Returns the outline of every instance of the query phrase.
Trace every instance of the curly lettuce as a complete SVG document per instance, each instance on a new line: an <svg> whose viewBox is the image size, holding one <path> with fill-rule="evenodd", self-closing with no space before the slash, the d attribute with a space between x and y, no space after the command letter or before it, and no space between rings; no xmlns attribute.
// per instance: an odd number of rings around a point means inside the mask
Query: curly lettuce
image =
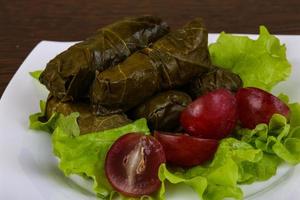
<svg viewBox="0 0 300 200"><path fill-rule="evenodd" d="M54 130L56 126L57 119L59 118L59 114L55 114L51 116L51 118L47 120L45 117L45 114L46 102L41 100L40 103L40 109L41 111L30 115L29 118L29 128L35 130L44 131L50 133L52 133Z"/></svg>
<svg viewBox="0 0 300 200"><path fill-rule="evenodd" d="M188 169L182 169L180 170L168 168L164 165L160 166L159 175L160 179L163 183L163 188L166 181L167 181L173 184L183 183L188 185L196 191L200 199L207 200L220 200L226 198L243 199L243 193L238 184L248 174L239 168L243 168L246 163L250 163L254 165L260 162L263 157L262 151L257 149L246 143L233 138L227 138L222 140L212 162L207 167L198 166Z"/></svg>
<svg viewBox="0 0 300 200"><path fill-rule="evenodd" d="M236 36L222 32L216 42L209 46L209 50L211 57L212 63L217 66L228 69L240 76L243 81L245 87L251 86L270 91L276 84L288 78L291 72L291 66L286 57L286 47L280 43L279 39L269 33L266 27L260 25L260 33L257 40L253 40L246 36Z"/></svg>
<svg viewBox="0 0 300 200"><path fill-rule="evenodd" d="M139 198L146 200L165 200L166 184L185 184L193 188L201 200L221 200L225 198L243 199L243 193L239 184L249 184L255 181L261 181L266 180L275 175L278 167L284 161L293 164L300 163L300 104L293 103L289 105L291 111L289 120L278 114L273 115L269 124L259 124L253 130L238 128L235 134L236 138L227 138L220 141L219 147L212 161L204 166L197 166L189 169L175 168L167 167L164 163L159 170L159 177L162 182L162 186L156 194ZM113 199L116 195L125 200L134 200L134 198L125 197L115 192L109 184L105 176L104 165L106 154L114 141L121 136L129 132L143 132L149 135L149 130L145 119L138 120L128 125L118 128L105 131L92 133L84 135L79 135L79 128L77 123L78 113L73 113L68 116L56 114L51 117L49 121L41 122L39 118L44 116L45 103L41 100L41 112L30 116L30 128L51 132L53 129L52 140L54 154L60 159L59 168L63 171L66 176L73 174L94 180L94 190L100 199ZM288 104L288 97L284 95L278 96Z"/></svg>
<svg viewBox="0 0 300 200"><path fill-rule="evenodd" d="M199 199L208 200L221 200L225 198L243 199L243 193L239 186L241 184L249 184L255 181L263 181L268 179L275 175L278 167L283 161L294 165L300 163L300 103L293 103L289 105L291 111L289 121L283 116L275 113L268 124L259 124L253 130L248 129L238 128L236 132L236 138L227 138L222 140L212 162L207 166L198 166L188 169L175 169L169 168L165 165L161 166L159 172L160 179L163 183L163 191L167 180L171 184L183 183L193 188L198 195ZM281 95L280 98L284 98L288 103L288 97Z"/></svg>
<svg viewBox="0 0 300 200"><path fill-rule="evenodd" d="M300 103L288 104L291 112L289 121L283 116L278 114L274 114L270 120L269 124L259 124L253 130L247 129L241 129L237 130L237 135L241 140L246 142L267 153L274 154L279 158L284 161L290 164L298 164L300 161Z"/></svg>

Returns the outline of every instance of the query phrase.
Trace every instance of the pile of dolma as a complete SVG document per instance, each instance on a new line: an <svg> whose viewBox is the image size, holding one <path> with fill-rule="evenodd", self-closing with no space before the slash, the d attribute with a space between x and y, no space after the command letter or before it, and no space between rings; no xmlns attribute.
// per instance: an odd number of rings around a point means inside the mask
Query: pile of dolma
<svg viewBox="0 0 300 200"><path fill-rule="evenodd" d="M64 101L75 100L84 97L88 94L89 87L94 79L96 71L101 72L110 67L114 66L125 59L137 50L147 47L151 43L155 41L169 32L169 28L167 24L157 17L149 16L142 16L144 17L132 18L126 18L109 25L98 30L93 35L82 42L72 46L67 50L58 55L52 60L47 65L40 77L40 82L48 88L52 95Z"/></svg>
<svg viewBox="0 0 300 200"><path fill-rule="evenodd" d="M201 18L197 18L177 30L169 32L168 24L155 16L143 16L135 18L126 18L98 30L94 35L64 51L49 62L40 77L40 82L44 84L50 91L46 106L46 118L50 118L52 114L57 113L68 115L73 112L79 112L78 124L82 134L114 128L124 125L135 119L146 118L151 130L172 131L179 131L179 116L181 111L194 99L210 91L220 88L225 88L235 91L243 85L239 76L230 72L212 65L210 59L208 48L208 33Z"/></svg>

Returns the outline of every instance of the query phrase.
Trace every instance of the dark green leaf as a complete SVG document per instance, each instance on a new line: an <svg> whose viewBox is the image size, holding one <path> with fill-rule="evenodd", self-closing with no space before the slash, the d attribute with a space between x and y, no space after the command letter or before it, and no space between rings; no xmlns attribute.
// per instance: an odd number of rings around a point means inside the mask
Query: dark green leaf
<svg viewBox="0 0 300 200"><path fill-rule="evenodd" d="M90 86L95 76L96 71L102 71L117 64L134 52L147 46L151 43L164 35L168 32L169 28L166 23L157 17L149 16L142 16L144 17L130 18L126 18L109 25L99 30L93 35L82 42L76 44L60 54L50 61L41 75L40 80L56 98L67 100L73 100L81 97L85 97Z"/></svg>
<svg viewBox="0 0 300 200"><path fill-rule="evenodd" d="M209 70L211 66L207 44L208 36L207 31L201 19L197 18L184 26L184 27L168 34L154 43L151 47L135 53L123 62L116 66L96 75L96 78L91 89L91 101L97 114L103 114L114 113L123 111L127 111L143 102L156 93L162 90L167 90L179 87L185 85L194 77Z"/></svg>
<svg viewBox="0 0 300 200"><path fill-rule="evenodd" d="M189 86L189 93L193 96L191 97L196 98L208 92L210 92L221 88L225 88L232 91L233 92L235 92L244 85L242 81L238 75L233 73L228 70L215 67L210 71L199 76L192 80Z"/></svg>
<svg viewBox="0 0 300 200"><path fill-rule="evenodd" d="M191 98L186 93L173 90L169 90L171 91L162 92L149 99L132 110L129 115L133 119L146 118L148 122L149 127L153 130L169 131L173 131L178 130L180 124L179 121L179 117L182 110L191 102Z"/></svg>
<svg viewBox="0 0 300 200"><path fill-rule="evenodd" d="M57 113L64 114L62 115L67 116L72 113L77 112L79 113L79 117L75 119L78 123L80 130L80 134L84 134L93 132L106 130L123 126L131 122L124 114L114 114L107 116L96 116L91 113L89 104L85 103L62 102L52 96L48 98L46 106L46 115L47 119L51 119L51 117Z"/></svg>

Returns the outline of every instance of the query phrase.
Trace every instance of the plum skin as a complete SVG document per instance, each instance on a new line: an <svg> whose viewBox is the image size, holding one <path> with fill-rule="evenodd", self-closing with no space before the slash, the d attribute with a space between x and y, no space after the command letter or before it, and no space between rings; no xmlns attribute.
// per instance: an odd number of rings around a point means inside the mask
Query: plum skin
<svg viewBox="0 0 300 200"><path fill-rule="evenodd" d="M212 139L203 139L187 135L188 134L177 134L158 131L154 131L154 136L162 145L164 149L166 157L167 163L178 166L183 167L191 167L202 164L212 159L217 149L219 144L218 140Z"/></svg>
<svg viewBox="0 0 300 200"><path fill-rule="evenodd" d="M270 93L258 88L250 87L246 87L248 88L243 88L239 89L236 95L238 110L238 118L241 123L242 127L246 128L251 129L255 128L257 124L264 123L268 124L271 118L275 114L280 114L288 118L290 110L288 106L278 98Z"/></svg>
<svg viewBox="0 0 300 200"><path fill-rule="evenodd" d="M234 129L236 125L237 121L237 106L236 99L233 93L226 89L220 89L215 91L208 93L198 98L190 104L187 107L181 114L180 119L181 124L184 129L191 135L196 137L212 139L221 139L227 137Z"/></svg>

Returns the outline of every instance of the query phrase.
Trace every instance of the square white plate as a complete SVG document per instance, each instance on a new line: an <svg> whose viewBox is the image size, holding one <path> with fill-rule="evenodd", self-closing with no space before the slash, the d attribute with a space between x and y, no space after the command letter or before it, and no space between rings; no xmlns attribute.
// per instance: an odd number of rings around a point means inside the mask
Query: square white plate
<svg viewBox="0 0 300 200"><path fill-rule="evenodd" d="M39 112L39 99L46 99L47 94L47 90L36 81L29 76L29 72L34 70L43 69L48 61L56 55L71 46L75 42L58 42L42 41L35 47L25 60L10 82L4 93L0 102L0 200L63 200L70 199L74 200L91 199L96 199L95 195L88 190L86 183L81 183L78 179L65 177L59 170L57 166L57 161L52 153L50 137L48 134L34 131L28 129L28 116L32 113ZM250 199L263 200L267 199L278 200L295 200L300 199L300 166L293 167L284 165L278 169L277 175L267 181L253 184L242 187L244 191L246 199ZM300 36L278 36L282 42L286 44L288 58L293 67L292 74L290 78L285 82L279 84L274 90L275 95L281 92L288 94L292 101L300 101ZM177 200L181 199L198 200L197 195L189 188L180 185L168 188L167 200ZM209 41L214 42L218 35L216 34L209 34ZM254 34L250 37L256 37Z"/></svg>

